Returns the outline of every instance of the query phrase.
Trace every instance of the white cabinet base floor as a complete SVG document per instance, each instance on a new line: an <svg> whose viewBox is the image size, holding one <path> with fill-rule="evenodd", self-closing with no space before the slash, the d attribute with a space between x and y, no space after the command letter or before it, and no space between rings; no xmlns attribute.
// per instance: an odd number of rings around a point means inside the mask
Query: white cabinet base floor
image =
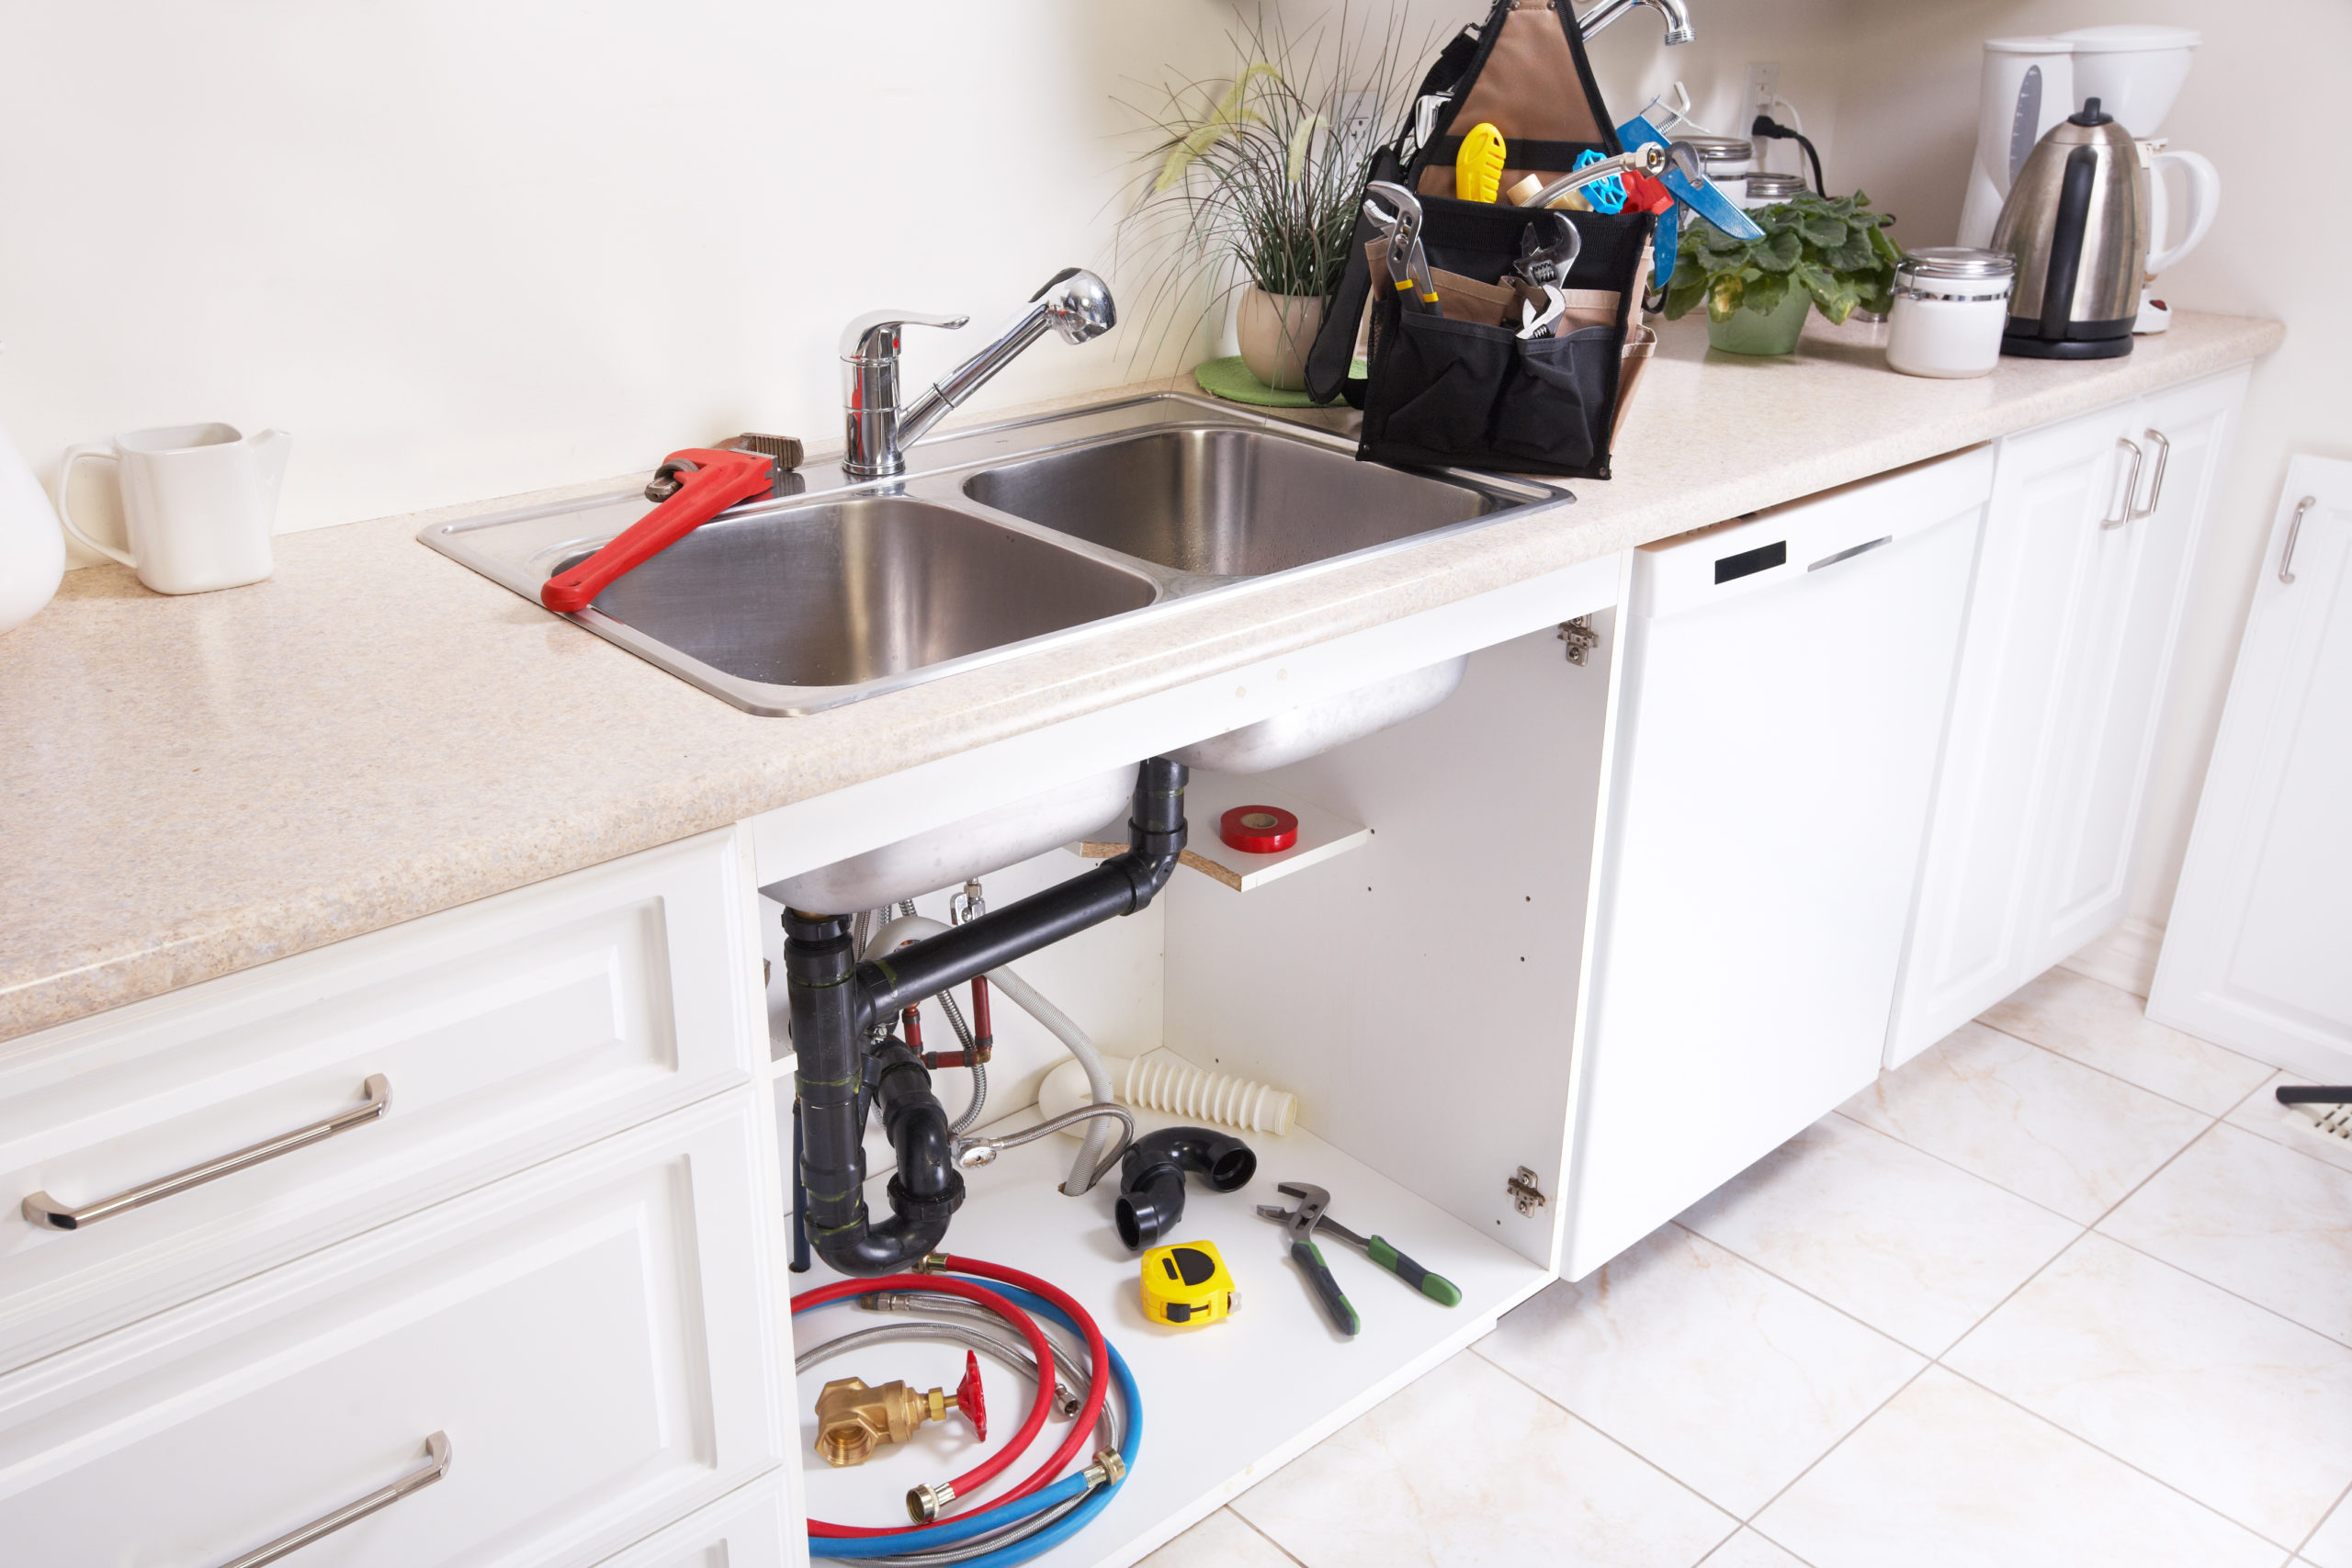
<svg viewBox="0 0 2352 1568"><path fill-rule="evenodd" d="M1137 1267L1111 1224L1117 1172L1086 1198L1068 1199L1055 1190L1075 1145L1057 1135L1006 1153L995 1166L967 1173L971 1193L948 1233L947 1251L1024 1269L1071 1291L1128 1361L1140 1388L1144 1423L1137 1465L1116 1500L1089 1529L1036 1562L1047 1568L1127 1564L1474 1340L1547 1279L1539 1267L1299 1128L1284 1137L1251 1138L1260 1171L1249 1189L1218 1195L1190 1180L1182 1223L1165 1241L1210 1239L1225 1257L1241 1299L1228 1321L1189 1331L1151 1325L1140 1314ZM914 1440L853 1469L832 1470L814 1456L814 1397L826 1381L847 1376L952 1388L962 1374L962 1349L914 1343L872 1347L816 1366L799 1379L797 1444L811 1516L854 1525L901 1521L904 1493L918 1483L944 1481L975 1464L991 1447L973 1444L960 1417L918 1428ZM1331 1215L1363 1234L1377 1233L1462 1290L1462 1303L1449 1309L1419 1295L1342 1241L1318 1244L1363 1324L1352 1341L1330 1330L1287 1258L1283 1227L1254 1215L1256 1203L1291 1203L1274 1187L1300 1178L1331 1190ZM993 1446L1013 1431L1026 1414L1026 1385L1012 1371L988 1365ZM881 1322L901 1321L836 1303L795 1324L800 1348ZM1067 1434L1067 1424L1053 1419L1011 1472L1016 1478ZM796 1282L808 1289L836 1278L820 1263ZM1545 1209L1523 1224L1551 1226ZM869 1183L868 1202L881 1199L880 1179ZM1145 1129L1167 1119L1138 1117Z"/></svg>

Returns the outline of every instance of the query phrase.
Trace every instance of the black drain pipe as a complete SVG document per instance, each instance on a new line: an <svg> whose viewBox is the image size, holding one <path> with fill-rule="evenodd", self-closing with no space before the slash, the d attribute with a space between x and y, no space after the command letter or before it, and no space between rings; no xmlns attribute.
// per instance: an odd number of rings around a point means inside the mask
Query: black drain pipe
<svg viewBox="0 0 2352 1568"><path fill-rule="evenodd" d="M945 1111L930 1089L930 1075L908 1046L892 1038L873 1052L873 1105L879 1105L899 1168L888 1188L891 1214L878 1222L870 1217L862 1195L868 1030L905 1008L1112 918L1147 908L1173 874L1187 839L1182 800L1187 769L1157 757L1141 764L1132 803L1127 852L1075 878L874 961L856 962L847 916L786 911L785 957L801 1112L801 1175L808 1235L818 1255L844 1275L873 1276L904 1268L937 1247L964 1193Z"/></svg>

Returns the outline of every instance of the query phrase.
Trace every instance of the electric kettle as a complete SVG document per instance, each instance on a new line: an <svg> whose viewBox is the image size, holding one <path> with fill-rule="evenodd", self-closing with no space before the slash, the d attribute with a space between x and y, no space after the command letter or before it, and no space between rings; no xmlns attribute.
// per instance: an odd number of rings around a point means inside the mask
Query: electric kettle
<svg viewBox="0 0 2352 1568"><path fill-rule="evenodd" d="M2002 343L2002 353L2028 357L2085 359L2121 356L2130 354L2149 242L2148 200L2141 148L2127 130L2089 96L2081 110L2055 126L2035 145L2002 205L1989 247L2016 256L2017 275Z"/></svg>

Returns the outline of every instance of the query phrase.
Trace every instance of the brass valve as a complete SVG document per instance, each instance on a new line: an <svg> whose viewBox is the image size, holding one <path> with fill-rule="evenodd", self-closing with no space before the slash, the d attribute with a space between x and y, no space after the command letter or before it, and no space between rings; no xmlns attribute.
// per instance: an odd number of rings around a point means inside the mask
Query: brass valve
<svg viewBox="0 0 2352 1568"><path fill-rule="evenodd" d="M986 1403L976 1355L967 1351L966 1376L954 1394L937 1387L919 1393L900 1380L871 1389L855 1376L826 1382L815 1404L820 1431L815 1449L830 1464L840 1467L862 1464L881 1443L906 1441L924 1420L944 1420L948 1410L961 1410L971 1422L978 1439L987 1439Z"/></svg>

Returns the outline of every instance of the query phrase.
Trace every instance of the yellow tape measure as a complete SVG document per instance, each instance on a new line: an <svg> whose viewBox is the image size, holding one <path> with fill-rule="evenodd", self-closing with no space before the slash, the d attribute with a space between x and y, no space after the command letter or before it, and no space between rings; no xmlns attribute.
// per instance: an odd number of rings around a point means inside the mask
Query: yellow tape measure
<svg viewBox="0 0 2352 1568"><path fill-rule="evenodd" d="M1234 1310L1236 1294L1232 1279L1214 1244L1203 1241L1158 1247L1142 1256L1140 1270L1141 1302L1146 1315L1156 1322L1188 1327L1221 1321Z"/></svg>

